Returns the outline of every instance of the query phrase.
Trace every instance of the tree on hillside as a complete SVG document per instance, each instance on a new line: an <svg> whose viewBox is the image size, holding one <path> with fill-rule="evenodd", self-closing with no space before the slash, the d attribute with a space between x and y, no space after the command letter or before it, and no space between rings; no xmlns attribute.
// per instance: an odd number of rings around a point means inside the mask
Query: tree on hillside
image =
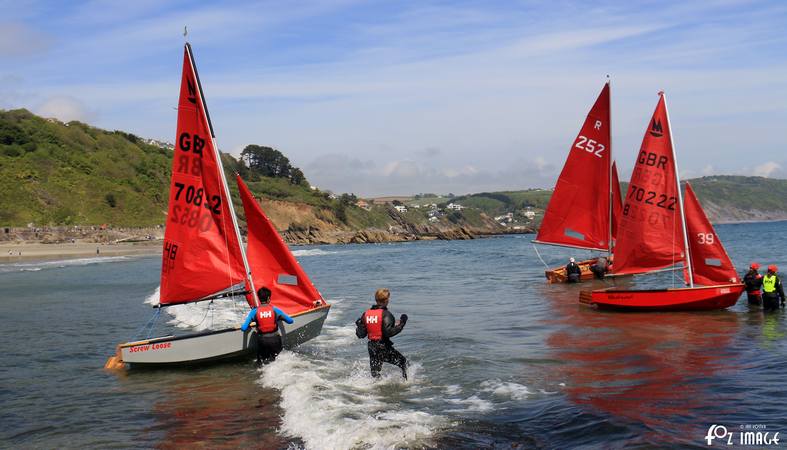
<svg viewBox="0 0 787 450"><path fill-rule="evenodd" d="M291 165L289 159L276 149L270 147L251 144L247 146L241 153L241 160L247 165L252 175L276 178L287 178L292 184L301 185L305 185L307 182L303 172L298 168Z"/></svg>

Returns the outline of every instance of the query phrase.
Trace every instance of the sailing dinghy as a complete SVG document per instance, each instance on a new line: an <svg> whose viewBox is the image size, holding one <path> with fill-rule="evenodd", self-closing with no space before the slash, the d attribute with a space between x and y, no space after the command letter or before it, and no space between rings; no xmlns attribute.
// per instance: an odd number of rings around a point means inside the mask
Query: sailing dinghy
<svg viewBox="0 0 787 450"><path fill-rule="evenodd" d="M681 193L678 168L665 96L662 92L646 133L631 178L619 226L612 275L621 275L660 272L683 262L685 282L689 287L681 288L646 290L605 289L580 292L580 302L605 309L644 311L705 310L723 309L735 305L745 286L737 279L737 272L689 184L686 184L686 203Z"/></svg>
<svg viewBox="0 0 787 450"><path fill-rule="evenodd" d="M294 324L280 324L284 346L289 348L318 336L330 308L323 300L246 187L238 180L249 229L249 248L244 250L236 216L190 45L186 42L178 110L178 123L162 258L159 308L176 305L245 295L249 307L259 306L255 286L265 286L272 290L272 303L293 317ZM251 354L256 344L252 331L241 331L239 326L178 336L167 336L120 344L116 355L107 360L106 368L144 365L191 364L242 356Z"/></svg>
<svg viewBox="0 0 787 450"><path fill-rule="evenodd" d="M571 148L550 200L534 243L612 253L616 230L615 223L622 207L617 171L611 154L610 93L610 83L607 81L589 113ZM549 283L564 282L567 278L564 266L546 269L545 274ZM578 262L582 271L581 280L593 278L590 266L597 262L598 258Z"/></svg>

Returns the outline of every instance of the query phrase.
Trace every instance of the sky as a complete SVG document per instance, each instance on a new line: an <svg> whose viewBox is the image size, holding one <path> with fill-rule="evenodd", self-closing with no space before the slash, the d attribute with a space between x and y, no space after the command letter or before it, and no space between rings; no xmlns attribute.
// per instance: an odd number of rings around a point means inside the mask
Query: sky
<svg viewBox="0 0 787 450"><path fill-rule="evenodd" d="M661 89L667 93L675 144L683 178L726 173L787 178L787 2L719 0L697 2L681 1L358 1L346 0L235 2L94 1L76 2L0 0L0 109L26 108L42 116L82 121L98 127L174 142L185 25L192 45L220 149L236 155L248 144L269 145L283 152L318 188L367 196L479 192L553 186L584 118L609 75L612 81L613 153L626 180Z"/></svg>

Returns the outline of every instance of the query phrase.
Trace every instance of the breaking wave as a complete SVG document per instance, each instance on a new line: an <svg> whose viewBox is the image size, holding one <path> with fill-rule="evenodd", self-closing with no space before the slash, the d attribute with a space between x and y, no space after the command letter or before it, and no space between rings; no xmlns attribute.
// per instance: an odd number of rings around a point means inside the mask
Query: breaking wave
<svg viewBox="0 0 787 450"><path fill-rule="evenodd" d="M241 298L234 301L224 300L217 302L203 302L169 306L164 310L172 317L167 323L182 329L198 331L236 326L240 326L249 310L246 301ZM158 305L160 296L160 286L144 300L144 304Z"/></svg>
<svg viewBox="0 0 787 450"><path fill-rule="evenodd" d="M117 262L129 260L130 258L126 256L116 256L112 257L100 257L82 258L61 260L11 263L0 264L0 273L23 272L34 272L43 270L63 268L73 266L84 266L94 264Z"/></svg>
<svg viewBox="0 0 787 450"><path fill-rule="evenodd" d="M336 251L327 251L320 249L296 249L291 251L294 256L296 257L315 256L319 256L337 253Z"/></svg>

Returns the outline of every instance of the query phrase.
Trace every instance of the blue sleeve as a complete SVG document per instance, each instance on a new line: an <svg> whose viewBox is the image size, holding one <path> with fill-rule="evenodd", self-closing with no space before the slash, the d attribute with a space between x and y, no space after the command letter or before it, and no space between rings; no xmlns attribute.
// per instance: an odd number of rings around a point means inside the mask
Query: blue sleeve
<svg viewBox="0 0 787 450"><path fill-rule="evenodd" d="M284 319L284 320L287 324L291 324L295 321L292 318L278 308L274 306L274 310L277 315Z"/></svg>
<svg viewBox="0 0 787 450"><path fill-rule="evenodd" d="M253 308L248 314L244 322L241 327L242 332L243 331L247 331L251 322L252 322L255 317L257 310L256 308Z"/></svg>

